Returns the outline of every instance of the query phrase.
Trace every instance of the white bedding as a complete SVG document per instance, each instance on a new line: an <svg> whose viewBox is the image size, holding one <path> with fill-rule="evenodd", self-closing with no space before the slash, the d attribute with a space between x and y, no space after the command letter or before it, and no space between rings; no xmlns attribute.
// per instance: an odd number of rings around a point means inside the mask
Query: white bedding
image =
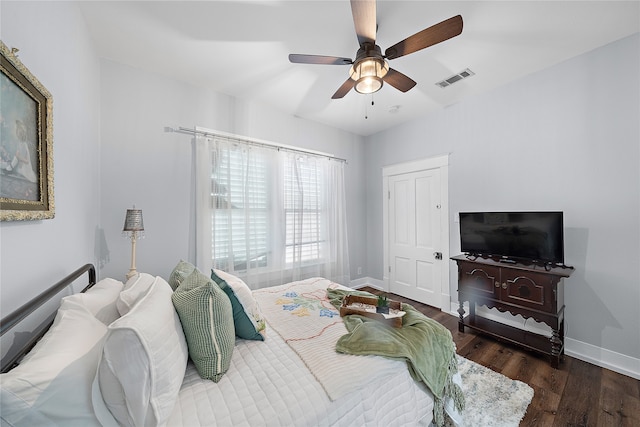
<svg viewBox="0 0 640 427"><path fill-rule="evenodd" d="M180 338L183 328L179 321L167 322L169 312L177 317L171 302L171 287L163 280L147 275L148 282L152 283L128 313L106 325L93 314L104 310L114 313L123 286L105 282L97 285L84 296L66 297L56 317L56 323L17 368L0 377L0 424L17 426L77 424L78 419L85 425L116 425L112 415L144 414L137 423L125 416L119 418L125 425L196 426L328 426L427 425L431 422L434 404L432 395L423 384L414 381L404 363L381 358L384 369L376 369L380 364L370 364L365 361L378 356L353 356L335 353L335 344L312 339L322 348L320 362L307 357L313 346L301 348L304 359L282 339L267 316L266 341L236 339L228 370L218 383L200 377L194 365L189 361L183 378L187 347L171 343L171 337ZM123 323L135 328L138 345L123 345L118 351L108 351L109 343ZM330 398L325 387L315 377L322 378L322 369L333 375L343 375L355 383L350 390L343 384L338 385L339 397ZM110 382L96 372L103 363L112 364L118 361L114 374L117 379ZM298 314L287 318L287 322L317 321L317 317ZM307 334L311 329L280 327L280 333ZM74 380L74 387L82 393L68 393L69 381L63 379L60 373ZM84 332L99 342L76 339ZM128 358L144 360L146 364L127 363ZM116 385L126 384L121 400ZM91 347L96 357L87 357L86 344ZM295 335L289 339L308 339L309 335ZM176 349L185 356L180 362L176 356ZM364 367L366 375L353 375L357 368L362 373ZM333 316L331 322L341 322L340 316ZM147 282L137 279L127 286ZM181 364L180 373L170 368ZM69 317L77 311L83 318ZM328 285L323 281L314 292ZM315 376L307 365L315 365ZM99 297L101 304L95 304L94 297ZM295 300L303 306L310 302ZM68 316L70 322L60 322ZM357 361L350 364L345 358ZM320 299L314 298L312 306Z"/></svg>
<svg viewBox="0 0 640 427"><path fill-rule="evenodd" d="M425 387L412 379L405 364L399 363L400 368L391 374L386 371L379 375L371 374L371 378L365 385L350 392L335 401L331 400L321 385L300 358L268 324L266 341L237 340L230 367L219 383L201 379L190 362L176 404L167 426L180 426L216 425L221 426L322 426L328 425L349 426L380 425L428 425L432 419L433 401L431 394ZM329 357L335 356L337 361L344 357L355 358L360 356L340 355L331 351Z"/></svg>
<svg viewBox="0 0 640 427"><path fill-rule="evenodd" d="M167 426L180 426L216 425L221 426L297 426L350 425L417 425L420 419L427 426L432 418L433 401L429 392L411 378L406 368L392 376L374 379L364 388L357 390L338 400L331 402L324 390L294 351L276 334L272 332L264 342L237 340L230 368L219 383L201 379L190 362L176 404Z"/></svg>

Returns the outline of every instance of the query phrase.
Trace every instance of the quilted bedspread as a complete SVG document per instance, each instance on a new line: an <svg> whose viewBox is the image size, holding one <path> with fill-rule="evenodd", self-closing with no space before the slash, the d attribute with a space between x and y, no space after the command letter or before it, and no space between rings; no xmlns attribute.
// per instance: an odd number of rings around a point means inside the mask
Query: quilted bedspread
<svg viewBox="0 0 640 427"><path fill-rule="evenodd" d="M349 289L322 278L313 278L276 287L261 289L253 292L263 313L268 319L272 329L297 353L325 390L331 400L335 400L367 383L374 373L378 375L390 375L406 369L406 362L368 355L356 357L336 352L336 345L339 339L348 332L339 313L327 297L327 288Z"/></svg>
<svg viewBox="0 0 640 427"><path fill-rule="evenodd" d="M365 358L376 358L399 368L390 373L385 369L363 373L362 366L363 357L335 353L335 344L321 343L325 339L331 340L347 332L336 312L325 300L327 283L317 283L323 292L309 291L305 287L291 284L253 292L267 321L267 335L264 342L237 339L229 370L218 383L201 379L193 365L189 363L176 405L167 426L329 426L428 425L432 419L433 398L423 385L414 381L404 364L373 356ZM327 358L322 364L333 367L332 374L352 379L357 377L359 383L349 387L322 384L307 366L316 362L303 361L297 351L306 351L303 345L294 351L281 336L270 316L281 316L293 324L312 323L328 326L317 341L312 339ZM290 340L305 341L305 331L297 330L281 331ZM332 400L325 389L335 387L340 397ZM351 372L342 366L360 366ZM279 310L266 307L272 302ZM280 304L274 303L281 298Z"/></svg>

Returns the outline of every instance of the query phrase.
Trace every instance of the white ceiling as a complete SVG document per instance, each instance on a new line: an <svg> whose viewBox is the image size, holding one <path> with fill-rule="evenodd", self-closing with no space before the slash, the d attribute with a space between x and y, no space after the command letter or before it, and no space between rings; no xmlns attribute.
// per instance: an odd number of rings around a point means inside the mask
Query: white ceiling
<svg viewBox="0 0 640 427"><path fill-rule="evenodd" d="M640 1L377 1L378 43L382 50L423 29L458 14L462 15L465 25L461 35L437 45L391 61L389 65L417 81L417 86L405 94L386 84L374 97L352 91L339 101L330 97L348 77L349 66L293 64L288 61L288 53L313 54L355 58L358 45L348 0L314 1L99 1L81 2L81 9L100 56L243 99L269 105L288 113L361 135L369 135L439 109L640 31ZM469 67L476 75L443 89L434 84L459 72Z"/></svg>

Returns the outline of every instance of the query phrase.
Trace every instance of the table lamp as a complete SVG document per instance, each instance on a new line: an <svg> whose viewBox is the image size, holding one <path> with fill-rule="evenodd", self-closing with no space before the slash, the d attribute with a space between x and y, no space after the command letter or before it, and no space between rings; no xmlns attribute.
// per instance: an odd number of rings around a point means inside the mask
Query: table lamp
<svg viewBox="0 0 640 427"><path fill-rule="evenodd" d="M144 237L144 228L142 210L135 209L135 204L132 210L127 208L123 230L123 236L131 238L132 244L132 249L131 266L129 271L126 276L127 280L137 274L136 267L136 242L138 238Z"/></svg>

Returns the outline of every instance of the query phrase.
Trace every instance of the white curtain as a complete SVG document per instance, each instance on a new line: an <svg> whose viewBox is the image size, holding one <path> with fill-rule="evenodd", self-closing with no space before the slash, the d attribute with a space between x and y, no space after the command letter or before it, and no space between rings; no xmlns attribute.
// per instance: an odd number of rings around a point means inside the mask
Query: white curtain
<svg viewBox="0 0 640 427"><path fill-rule="evenodd" d="M196 169L197 265L206 272L212 267L240 276L252 289L281 284L312 277L323 277L348 286L349 276L344 181L345 162L321 156L256 145L225 137L198 137L196 143Z"/></svg>

